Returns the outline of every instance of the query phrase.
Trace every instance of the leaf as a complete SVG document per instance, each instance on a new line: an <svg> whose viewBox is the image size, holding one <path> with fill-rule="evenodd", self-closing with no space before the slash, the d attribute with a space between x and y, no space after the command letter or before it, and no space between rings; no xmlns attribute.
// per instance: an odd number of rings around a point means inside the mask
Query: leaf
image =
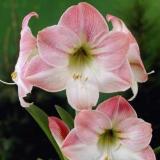
<svg viewBox="0 0 160 160"><path fill-rule="evenodd" d="M25 108L28 112L33 118L37 123L46 135L50 142L57 152L61 160L65 160L65 158L64 158L60 149L53 136L52 135L48 126L48 115L38 107L34 105L30 105L32 106Z"/></svg>
<svg viewBox="0 0 160 160"><path fill-rule="evenodd" d="M160 146L159 146L155 148L154 151L156 155L160 154Z"/></svg>
<svg viewBox="0 0 160 160"><path fill-rule="evenodd" d="M71 130L74 126L74 121L71 115L65 110L61 107L56 105L57 106L55 106L58 113L61 118L69 127Z"/></svg>

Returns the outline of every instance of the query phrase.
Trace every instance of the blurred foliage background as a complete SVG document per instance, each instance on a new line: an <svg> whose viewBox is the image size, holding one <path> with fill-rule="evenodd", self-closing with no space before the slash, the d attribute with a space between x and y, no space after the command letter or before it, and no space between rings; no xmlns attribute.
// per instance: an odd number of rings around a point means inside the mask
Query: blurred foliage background
<svg viewBox="0 0 160 160"><path fill-rule="evenodd" d="M155 73L149 76L149 81L144 84L139 84L139 92L137 98L131 102L138 113L139 116L152 124L154 130L153 133L152 147L160 146L160 100L159 96L160 86L160 13L160 0L102 0L85 0L94 5L104 16L108 13L115 15L123 19L136 38L139 43L142 57L144 61L147 71L155 70ZM0 160L41 160L39 159L47 160L58 159L54 151L45 136L37 125L24 109L20 106L17 95L17 90L16 86L5 86L0 83ZM39 15L39 19L32 19L30 25L35 36L37 32L43 28L57 23L61 15L69 6L80 2L80 0L11 0L0 0L0 79L7 81L11 81L10 75L14 69L15 64L17 60L19 49L19 42L22 18L28 13L35 10ZM68 105L65 95L65 92L61 92L56 94L51 93L47 93L37 88L34 88L32 96L29 97L33 101L50 115L57 115L54 108L55 103L62 106L68 110L73 111ZM101 101L112 95L101 94L100 102ZM131 96L131 91L127 91L124 96L127 97Z"/></svg>

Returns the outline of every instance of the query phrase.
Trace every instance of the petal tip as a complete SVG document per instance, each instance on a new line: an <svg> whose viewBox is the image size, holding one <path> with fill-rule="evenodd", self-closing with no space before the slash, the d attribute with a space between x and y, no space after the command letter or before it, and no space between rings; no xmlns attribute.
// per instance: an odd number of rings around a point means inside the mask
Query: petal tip
<svg viewBox="0 0 160 160"><path fill-rule="evenodd" d="M28 26L28 25L30 18L34 16L34 17L39 18L39 15L35 12L31 12L25 16L22 23L22 29L23 29Z"/></svg>

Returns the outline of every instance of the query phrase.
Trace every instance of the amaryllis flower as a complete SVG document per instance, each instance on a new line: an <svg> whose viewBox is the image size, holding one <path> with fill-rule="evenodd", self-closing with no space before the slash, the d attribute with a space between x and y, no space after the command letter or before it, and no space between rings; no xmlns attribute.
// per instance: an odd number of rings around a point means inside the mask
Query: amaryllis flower
<svg viewBox="0 0 160 160"><path fill-rule="evenodd" d="M137 82L141 82L140 83L144 82L148 80L148 75L146 71L140 56L140 52L138 44L136 40L122 20L117 17L110 15L108 15L107 18L107 20L112 22L113 27L112 31L118 32L122 31L123 32L127 35L128 35L130 45L129 43L128 57L127 55L127 57L131 68L132 74L132 85L131 87L134 94L134 96L129 100L131 100L136 96L138 91L138 87Z"/></svg>
<svg viewBox="0 0 160 160"><path fill-rule="evenodd" d="M45 71L46 72L37 73L37 75L30 77L27 75L29 80L36 86L48 91L53 92L60 91L66 89L67 98L71 106L77 110L88 109L96 105L99 96L99 92L103 92L108 93L112 92L123 91L129 88L131 84L131 77L128 65L129 65L125 58L128 50L128 36L122 32L109 32L108 26L105 20L99 12L91 5L86 3L79 3L78 5L72 6L63 14L59 21L58 25L51 26L44 29L38 33L38 49L40 56L46 63L53 68ZM31 67L32 69L37 68L37 66L32 62Z"/></svg>
<svg viewBox="0 0 160 160"><path fill-rule="evenodd" d="M62 147L63 142L67 135L69 134L70 130L69 128L63 121L56 117L52 116L50 117L48 117L48 121L50 130L59 147Z"/></svg>
<svg viewBox="0 0 160 160"><path fill-rule="evenodd" d="M135 111L125 99L120 96L116 96L100 104L96 110L83 110L76 116L75 121L75 127L67 136L64 141L62 146L62 150L65 156L70 160L130 160L155 160L155 156L153 151L149 145L151 139L152 133L151 125L143 120L138 118Z"/></svg>
<svg viewBox="0 0 160 160"><path fill-rule="evenodd" d="M37 13L33 12L32 12L25 16L22 23L21 37L20 42L20 50L18 59L17 63L15 67L15 71L11 75L14 82L17 84L18 88L18 93L21 105L24 107L28 107L30 104L25 102L23 98L26 97L27 94L31 92L33 85L27 80L26 73L30 72L30 76L33 76L33 72L32 68L28 67L30 66L30 63L41 64L37 70L35 71L34 69L34 74L40 70L38 69L43 69L47 68L48 70L48 65L43 62L40 58L38 54L37 45L37 41L35 37L33 36L28 24L29 21L32 16L38 17Z"/></svg>

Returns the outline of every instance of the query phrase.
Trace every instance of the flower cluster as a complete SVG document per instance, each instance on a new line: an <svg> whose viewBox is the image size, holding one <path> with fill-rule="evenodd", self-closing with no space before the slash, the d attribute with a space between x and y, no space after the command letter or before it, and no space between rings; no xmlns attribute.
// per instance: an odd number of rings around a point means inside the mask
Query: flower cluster
<svg viewBox="0 0 160 160"><path fill-rule="evenodd" d="M50 92L54 92L61 91L65 89L69 104L76 110L89 109L96 105L99 97L99 92L108 93L128 90L131 86L135 97L138 91L137 82L145 82L148 77L141 59L138 44L123 22L119 18L109 15L107 17L107 21L103 17L94 7L86 3L78 3L80 4L70 7L62 16L57 25L49 26L38 32L37 37L33 36L29 27L28 23L31 17L34 16L39 17L36 13L32 12L23 19L20 44L20 53L12 78L18 86L18 90L21 103L22 106L28 106L23 99L28 93L30 93L33 86L38 87ZM112 21L113 28L110 31L107 22Z"/></svg>
<svg viewBox="0 0 160 160"><path fill-rule="evenodd" d="M134 110L126 100L120 96L115 97L111 98L98 105L97 110L84 110L79 113L75 118L75 127L70 131L65 123L59 119L55 117L49 117L49 126L53 135L57 141L63 152L66 157L70 160L132 160L155 160L155 156L153 151L149 145L151 139L152 133L151 125L139 118Z"/></svg>
<svg viewBox="0 0 160 160"><path fill-rule="evenodd" d="M98 10L89 4L84 2L73 6L66 10L60 19L57 25L49 26L38 32L36 37L33 36L28 24L31 17L38 17L37 13L33 12L28 14L23 20L20 43L20 54L16 65L15 70L12 74L13 81L17 84L19 97L22 106L25 107L31 106L23 98L32 91L33 85L49 92L56 92L65 90L69 104L76 110L77 114L74 121L74 127L71 131L66 124L61 120L55 117L48 117L50 131L65 156L70 160L155 160L155 156L153 151L149 145L152 135L151 125L139 118L134 110L126 100L120 96L113 97L98 105L97 110L92 110L92 107L96 106L99 96L99 92L110 93L121 91L125 91L131 87L133 94L132 100L137 95L138 89L138 82L147 82L148 76L140 56L139 47L134 37L121 19L111 15L107 15L106 20L98 11ZM112 23L112 29L109 29L108 22Z"/></svg>

